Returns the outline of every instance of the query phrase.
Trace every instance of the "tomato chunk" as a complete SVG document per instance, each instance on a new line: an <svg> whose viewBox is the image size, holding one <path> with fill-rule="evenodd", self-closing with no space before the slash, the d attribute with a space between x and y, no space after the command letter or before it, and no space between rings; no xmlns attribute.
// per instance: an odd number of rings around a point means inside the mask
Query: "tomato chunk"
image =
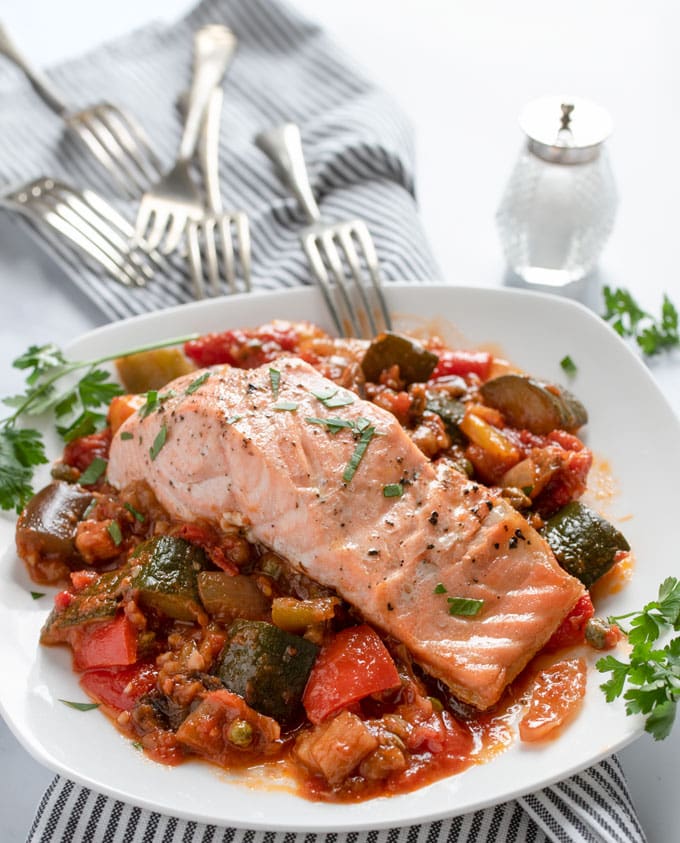
<svg viewBox="0 0 680 843"><path fill-rule="evenodd" d="M218 333L207 334L186 343L184 347L184 353L200 367L226 363L241 368L253 368L273 360L283 352L294 351L299 341L299 335L293 326L289 323L281 321L268 324L256 329L230 330Z"/></svg>
<svg viewBox="0 0 680 843"><path fill-rule="evenodd" d="M80 685L90 697L103 704L127 711L131 710L138 699L155 688L158 670L152 663L142 662L124 667L101 668L89 670L81 676Z"/></svg>
<svg viewBox="0 0 680 843"><path fill-rule="evenodd" d="M583 658L561 661L542 671L538 675L533 689L527 712L520 722L519 731L521 740L528 742L540 741L550 736L553 731L568 722L579 710L586 688L586 665Z"/></svg>
<svg viewBox="0 0 680 843"><path fill-rule="evenodd" d="M469 350L446 350L439 353L439 361L431 376L431 380L446 376L455 375L462 377L474 374L484 380L488 379L490 373L493 358L489 352Z"/></svg>
<svg viewBox="0 0 680 843"><path fill-rule="evenodd" d="M93 460L97 457L104 459L108 459L111 440L111 428L106 428L102 431L78 438L67 444L64 449L63 456L64 463L83 471L89 467Z"/></svg>
<svg viewBox="0 0 680 843"><path fill-rule="evenodd" d="M587 623L594 615L594 608L590 596L586 592L576 603L546 644L544 650L550 652L566 647L573 646L585 643L585 628Z"/></svg>
<svg viewBox="0 0 680 843"><path fill-rule="evenodd" d="M74 670L83 671L93 668L129 665L137 661L137 638L135 629L126 616L121 614L113 620L88 624L78 629L71 642L74 655Z"/></svg>
<svg viewBox="0 0 680 843"><path fill-rule="evenodd" d="M331 715L345 709L366 696L398 686L400 681L396 667L387 649L375 631L366 624L341 630L322 650L311 672L303 697L303 703L309 720L316 725Z"/></svg>

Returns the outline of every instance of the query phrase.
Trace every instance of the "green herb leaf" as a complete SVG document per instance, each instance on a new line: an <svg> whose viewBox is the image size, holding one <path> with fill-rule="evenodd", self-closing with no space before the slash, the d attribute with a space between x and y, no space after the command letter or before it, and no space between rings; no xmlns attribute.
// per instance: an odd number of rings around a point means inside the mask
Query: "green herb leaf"
<svg viewBox="0 0 680 843"><path fill-rule="evenodd" d="M47 462L43 444L37 431L28 429L18 429L7 425L0 427L0 507L5 510L15 508L18 513L28 501L33 493L31 482L33 474L33 467Z"/></svg>
<svg viewBox="0 0 680 843"><path fill-rule="evenodd" d="M289 401L280 401L272 405L272 409L276 411L284 411L295 412L299 405L295 402Z"/></svg>
<svg viewBox="0 0 680 843"><path fill-rule="evenodd" d="M145 520L145 516L132 506L129 502L124 503L124 508L133 515L133 516L138 522L143 523Z"/></svg>
<svg viewBox="0 0 680 843"><path fill-rule="evenodd" d="M321 425L326 427L331 434L336 434L343 429L348 429L355 430L355 425L353 421L336 418L328 418L306 417L305 420L310 423Z"/></svg>
<svg viewBox="0 0 680 843"><path fill-rule="evenodd" d="M122 431L120 435L120 439L124 441L132 440L133 439L133 435L131 432L127 431Z"/></svg>
<svg viewBox="0 0 680 843"><path fill-rule="evenodd" d="M41 592L31 591L30 594L33 600L37 600L45 596L45 593Z"/></svg>
<svg viewBox="0 0 680 843"><path fill-rule="evenodd" d="M445 586L440 582L435 586L434 591L435 594L442 594L447 592L447 590Z"/></svg>
<svg viewBox="0 0 680 843"><path fill-rule="evenodd" d="M186 389L184 394L188 395L192 394L204 383L205 383L210 376L211 372L207 371L198 376Z"/></svg>
<svg viewBox="0 0 680 843"><path fill-rule="evenodd" d="M279 370L269 367L269 373L272 393L275 400L278 396L279 388L280 386L281 374Z"/></svg>
<svg viewBox="0 0 680 843"><path fill-rule="evenodd" d="M560 366L565 373L570 376L574 376L577 372L577 367L572 358L568 354L560 360Z"/></svg>
<svg viewBox="0 0 680 843"><path fill-rule="evenodd" d="M155 438L153 443L149 451L151 461L155 460L166 442L167 438L167 428L165 424L163 424Z"/></svg>
<svg viewBox="0 0 680 843"><path fill-rule="evenodd" d="M113 520L108 526L107 531L117 548L123 541L122 533L119 525L117 521Z"/></svg>
<svg viewBox="0 0 680 843"><path fill-rule="evenodd" d="M396 483L394 484L388 484L383 487L383 496L386 498L401 497L403 494L403 485L400 483Z"/></svg>
<svg viewBox="0 0 680 843"><path fill-rule="evenodd" d="M337 388L326 393L317 393L312 391L312 395L325 406L330 409L348 406L354 403L354 396L349 392Z"/></svg>
<svg viewBox="0 0 680 843"><path fill-rule="evenodd" d="M78 482L82 485L91 485L96 483L102 476L105 472L108 464L107 460L100 457L95 457L90 464L81 474Z"/></svg>
<svg viewBox="0 0 680 843"><path fill-rule="evenodd" d="M371 440L375 434L375 428L371 426L363 428L359 441L358 440L353 453L343 473L343 482L349 484L353 478L366 451Z"/></svg>
<svg viewBox="0 0 680 843"><path fill-rule="evenodd" d="M677 309L668 296L664 295L661 311L661 316L658 320L652 315L642 309L627 290L620 288L613 289L605 285L603 291L605 310L603 316L622 337L634 337L643 354L650 356L657 354L664 350L680 346L679 318Z"/></svg>
<svg viewBox="0 0 680 843"><path fill-rule="evenodd" d="M70 701L63 699L58 700L69 707L79 711L88 711L99 708L100 704L98 703L86 703Z"/></svg>
<svg viewBox="0 0 680 843"><path fill-rule="evenodd" d="M87 520L97 504L97 500L93 497L83 513L81 517L81 521Z"/></svg>
<svg viewBox="0 0 680 843"><path fill-rule="evenodd" d="M448 611L450 615L457 616L476 616L481 610L484 604L483 600L461 597L447 597L448 607Z"/></svg>
<svg viewBox="0 0 680 843"><path fill-rule="evenodd" d="M148 390L145 397L145 402L139 409L139 414L142 419L146 418L152 412L159 407L158 390Z"/></svg>

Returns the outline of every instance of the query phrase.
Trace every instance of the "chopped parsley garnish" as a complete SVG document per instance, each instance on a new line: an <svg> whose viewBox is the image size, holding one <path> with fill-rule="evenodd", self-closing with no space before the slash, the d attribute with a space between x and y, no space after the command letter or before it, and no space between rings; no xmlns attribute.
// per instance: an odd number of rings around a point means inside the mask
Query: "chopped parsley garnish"
<svg viewBox="0 0 680 843"><path fill-rule="evenodd" d="M151 461L154 461L165 444L167 437L167 428L165 424L163 424L155 438L153 444L149 450L149 454Z"/></svg>
<svg viewBox="0 0 680 843"><path fill-rule="evenodd" d="M97 500L93 497L89 503L81 516L81 520L87 520L97 504Z"/></svg>
<svg viewBox="0 0 680 843"><path fill-rule="evenodd" d="M447 597L448 609L448 614L455 616L461 616L472 617L477 615L481 610L484 604L483 600L461 597Z"/></svg>
<svg viewBox="0 0 680 843"><path fill-rule="evenodd" d="M160 406L157 390L148 390L145 397L145 402L139 409L139 414L142 419L146 418L148 415Z"/></svg>
<svg viewBox="0 0 680 843"><path fill-rule="evenodd" d="M185 393L187 395L193 394L203 383L205 383L210 376L211 372L206 371L192 381L190 385L186 388Z"/></svg>
<svg viewBox="0 0 680 843"><path fill-rule="evenodd" d="M396 483L392 484L388 484L383 487L383 496L387 498L397 497L401 497L403 494L403 485L400 483Z"/></svg>
<svg viewBox="0 0 680 843"><path fill-rule="evenodd" d="M99 708L100 703L91 703L76 702L63 699L58 700L69 707L79 711L88 711Z"/></svg>
<svg viewBox="0 0 680 843"><path fill-rule="evenodd" d="M599 672L610 672L612 677L601 685L608 703L623 695L627 714L646 714L645 729L657 740L662 740L670 734L675 717L680 693L680 636L676 636L660 649L653 646L660 636L672 630L680 632L680 580L670 576L659 586L658 599L647 603L641 611L608 618L609 622L617 625L627 636L632 648L627 662L616 659L612 654L595 662ZM629 619L630 623L628 630L619 622Z"/></svg>
<svg viewBox="0 0 680 843"><path fill-rule="evenodd" d="M90 464L81 474L78 482L82 485L91 485L96 483L102 476L105 472L108 464L107 460L100 457L95 457Z"/></svg>
<svg viewBox="0 0 680 843"><path fill-rule="evenodd" d="M312 395L326 407L330 409L348 406L354 403L354 396L350 393L336 388L336 389L326 393L317 393L312 391Z"/></svg>
<svg viewBox="0 0 680 843"><path fill-rule="evenodd" d="M272 393L275 400L278 396L279 388L280 386L281 374L279 370L269 367L269 373Z"/></svg>
<svg viewBox="0 0 680 843"><path fill-rule="evenodd" d="M280 401L273 405L272 404L272 409L276 411L285 411L294 412L297 410L298 406L297 402L287 401Z"/></svg>
<svg viewBox="0 0 680 843"><path fill-rule="evenodd" d="M560 366L565 373L570 376L574 376L577 372L577 367L572 358L568 354L560 360Z"/></svg>
<svg viewBox="0 0 680 843"><path fill-rule="evenodd" d="M123 539L120 527L117 521L113 520L107 527L107 531L117 548L122 543Z"/></svg>
<svg viewBox="0 0 680 843"><path fill-rule="evenodd" d="M341 429L355 429L355 423L351 421L338 418L328 418L306 417L305 421L327 427L328 431L333 434L337 434Z"/></svg>
<svg viewBox="0 0 680 843"><path fill-rule="evenodd" d="M128 431L122 431L120 435L120 439L125 441L134 439L133 438L133 434Z"/></svg>
<svg viewBox="0 0 680 843"><path fill-rule="evenodd" d="M143 523L145 520L145 516L132 506L129 502L124 503L124 508L133 515L133 516L138 522Z"/></svg>
<svg viewBox="0 0 680 843"><path fill-rule="evenodd" d="M677 309L668 296L664 293L660 319L656 319L653 315L643 310L635 300L630 292L622 288L614 289L606 285L603 289L605 311L601 317L610 324L621 337L634 337L643 354L651 356L664 350L680 346L679 318Z"/></svg>
<svg viewBox="0 0 680 843"><path fill-rule="evenodd" d="M369 425L362 428L360 438L356 445L353 453L343 473L343 481L349 484L354 476L371 440L375 434L375 428ZM359 424L362 420L357 420L357 430L359 430Z"/></svg>
<svg viewBox="0 0 680 843"><path fill-rule="evenodd" d="M45 593L41 592L31 591L30 594L33 600L36 600L41 598L45 596Z"/></svg>
<svg viewBox="0 0 680 843"><path fill-rule="evenodd" d="M440 582L435 586L434 591L435 594L442 594L447 592L447 590L445 586Z"/></svg>

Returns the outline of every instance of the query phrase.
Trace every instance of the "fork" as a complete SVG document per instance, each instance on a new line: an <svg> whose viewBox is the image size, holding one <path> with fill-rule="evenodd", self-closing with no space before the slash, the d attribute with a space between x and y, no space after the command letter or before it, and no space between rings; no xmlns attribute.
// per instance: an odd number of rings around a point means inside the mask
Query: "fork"
<svg viewBox="0 0 680 843"><path fill-rule="evenodd" d="M43 177L21 187L0 199L0 204L17 211L38 224L45 223L70 240L83 252L107 270L115 280L128 287L134 286L141 287L152 277L156 269L164 270L166 266L164 258L152 250L148 252L143 249L143 243L138 247L131 247L130 242L134 235L134 229L113 207L91 190L78 191L57 180Z"/></svg>
<svg viewBox="0 0 680 843"><path fill-rule="evenodd" d="M194 67L186 117L177 159L173 167L143 195L136 220L136 230L138 238L146 240L151 249L159 248L162 253L169 254L178 248L189 219L200 219L204 213L202 198L191 177L190 166L211 94L220 83L235 49L236 39L232 32L225 26L214 24L199 29L194 36Z"/></svg>
<svg viewBox="0 0 680 843"><path fill-rule="evenodd" d="M237 291L236 267L237 263L234 251L234 235L237 243L237 250L244 290L249 293L251 286L251 254L249 224L246 214L242 211L223 212L219 180L219 137L223 92L219 87L213 91L206 115L199 146L199 156L207 198L207 213L199 220L190 219L187 225L187 243L189 264L197 298L204 298L204 275L206 275L213 295L220 295L220 275L227 280L231 294ZM222 274L219 267L218 250L221 254ZM205 263L201 254L205 252Z"/></svg>
<svg viewBox="0 0 680 843"><path fill-rule="evenodd" d="M313 193L304 159L301 135L298 126L292 123L286 123L258 135L254 142L272 161L281 180L297 199L308 220L308 226L300 233L301 241L310 266L319 285L339 334L370 338L386 329L391 330L391 320L382 291L378 260L370 233L365 223L358 219L336 222L324 221ZM363 266L367 269L370 281L367 285Z"/></svg>
<svg viewBox="0 0 680 843"><path fill-rule="evenodd" d="M158 178L162 170L160 163L153 151L148 137L142 127L132 115L106 102L96 104L78 111L71 111L45 75L31 65L12 42L5 28L0 23L0 52L20 68L44 102L64 121L67 127L90 151L115 180L124 195L129 198L136 197Z"/></svg>

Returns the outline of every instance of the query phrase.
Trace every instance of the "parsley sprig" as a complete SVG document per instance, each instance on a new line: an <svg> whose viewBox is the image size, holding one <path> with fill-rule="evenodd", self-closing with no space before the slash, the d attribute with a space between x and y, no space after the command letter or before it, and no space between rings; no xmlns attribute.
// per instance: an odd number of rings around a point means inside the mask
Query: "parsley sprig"
<svg viewBox="0 0 680 843"><path fill-rule="evenodd" d="M25 392L4 399L3 403L14 411L0 421L0 509L20 511L33 494L32 479L36 467L47 462L42 435L36 430L21 425L26 418L50 414L56 422L57 433L67 442L94 432L103 426L106 416L102 410L122 390L107 371L98 367L117 358L155 349L180 344L197 336L193 334L103 356L87 361L68 360L55 344L33 345L13 362L13 367L26 372ZM70 376L81 371L85 373L74 383Z"/></svg>
<svg viewBox="0 0 680 843"><path fill-rule="evenodd" d="M679 318L677 309L666 293L663 298L660 318L658 319L641 308L630 292L622 288L612 288L606 285L603 289L605 311L602 316L621 337L634 337L643 354L650 356L657 354L664 350L680 346Z"/></svg>
<svg viewBox="0 0 680 843"><path fill-rule="evenodd" d="M632 648L628 662L624 662L610 655L599 660L595 665L600 672L610 672L612 677L601 685L608 703L623 695L628 714L646 714L645 728L657 741L669 736L673 724L680 692L680 636L673 637L663 648L653 647L660 637L671 630L680 631L680 580L669 576L660 586L657 599L646 604L641 611L610 617L609 621L618 625L627 635ZM629 627L625 628L620 622L630 620Z"/></svg>

